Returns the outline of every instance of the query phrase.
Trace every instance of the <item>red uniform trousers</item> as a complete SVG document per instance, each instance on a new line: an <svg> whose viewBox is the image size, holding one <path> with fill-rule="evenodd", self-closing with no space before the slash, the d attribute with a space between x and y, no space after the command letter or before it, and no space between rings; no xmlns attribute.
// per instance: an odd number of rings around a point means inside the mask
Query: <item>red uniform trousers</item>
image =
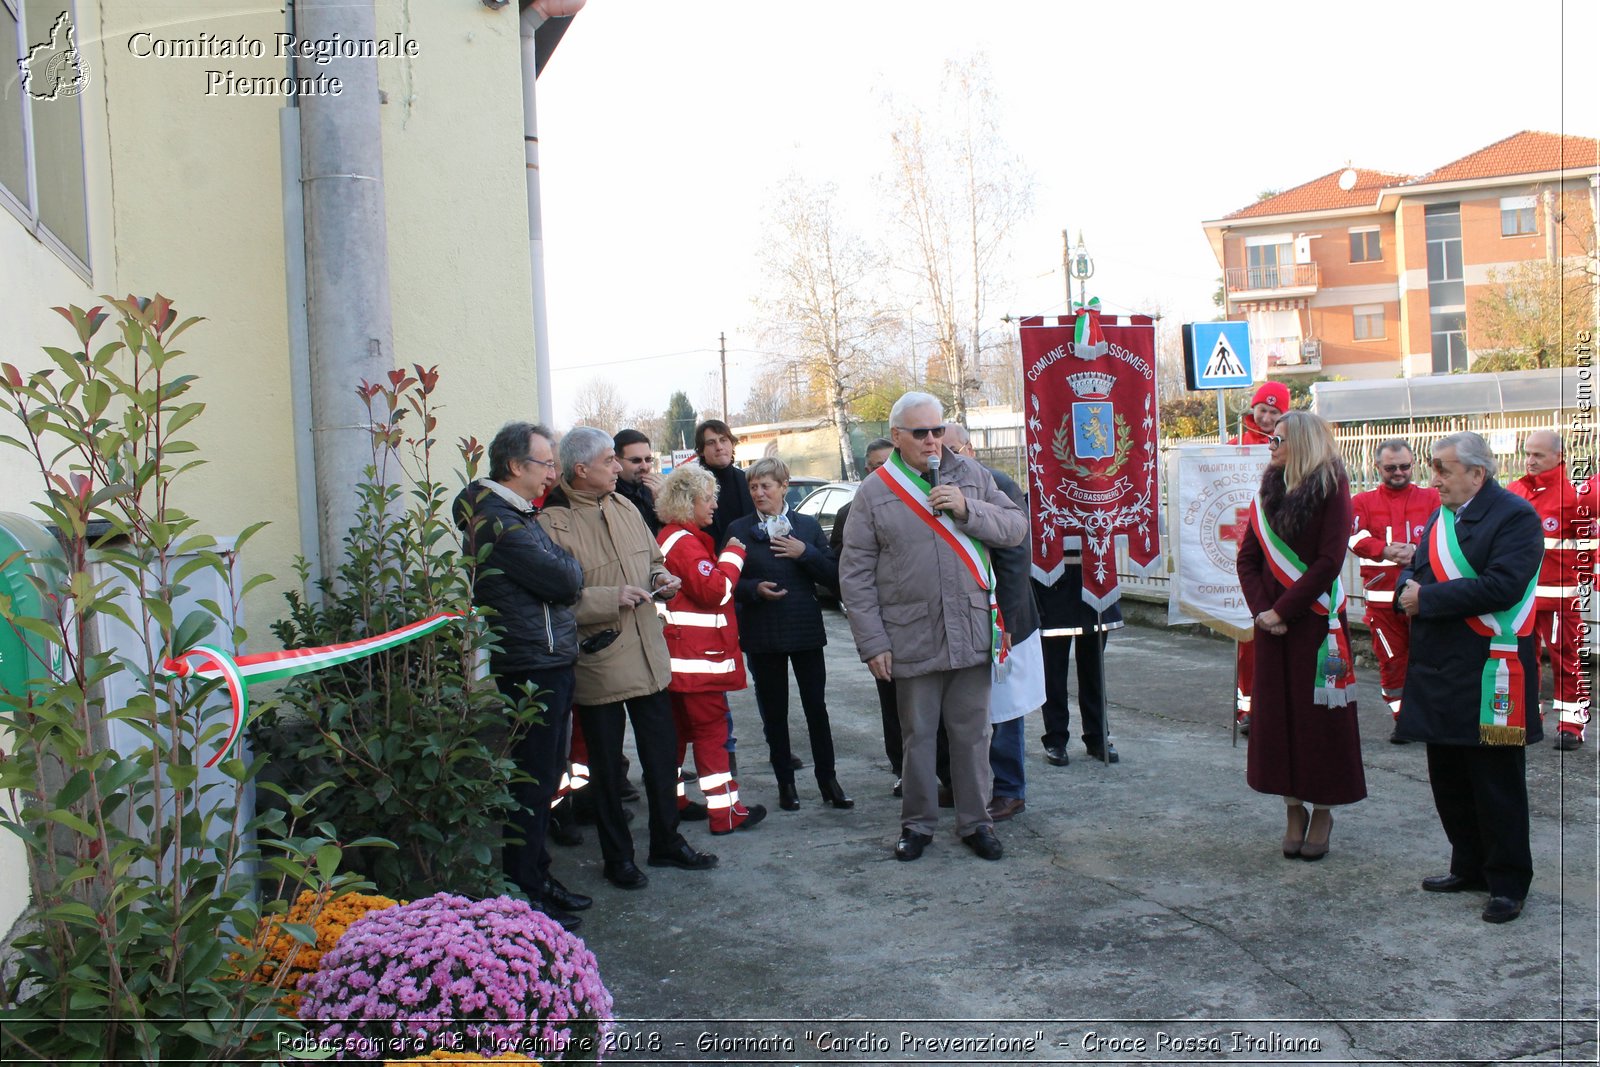
<svg viewBox="0 0 1600 1067"><path fill-rule="evenodd" d="M1541 650L1548 655L1554 675L1552 706L1557 715L1559 731L1583 736L1588 721L1591 698L1591 680L1584 676L1580 653L1581 627L1579 613L1572 603L1553 609L1539 608L1535 614L1534 631L1536 654Z"/></svg>
<svg viewBox="0 0 1600 1067"><path fill-rule="evenodd" d="M729 770L729 755L726 749L729 706L724 692L669 692L678 740L678 763L683 764L687 746L693 745L698 786L705 795L708 820L712 833L723 833L733 830L750 814L739 802L738 786ZM681 781L679 787L680 808L687 803Z"/></svg>
<svg viewBox="0 0 1600 1067"><path fill-rule="evenodd" d="M1371 632L1373 649L1379 664L1381 694L1396 720L1400 711L1409 653L1409 619L1404 613L1386 605L1378 605L1369 601L1366 610L1366 622Z"/></svg>

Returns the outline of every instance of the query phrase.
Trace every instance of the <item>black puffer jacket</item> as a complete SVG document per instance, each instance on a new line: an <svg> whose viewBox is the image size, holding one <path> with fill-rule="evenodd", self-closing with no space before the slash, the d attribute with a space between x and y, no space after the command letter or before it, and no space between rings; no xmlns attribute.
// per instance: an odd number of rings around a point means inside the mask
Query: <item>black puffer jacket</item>
<svg viewBox="0 0 1600 1067"><path fill-rule="evenodd" d="M817 583L836 588L838 583L838 568L816 519L797 513L787 512L792 528L792 536L806 543L805 552L798 560L775 556L764 529L756 535L760 514L753 512L734 521L726 530L726 537L736 537L746 546L746 562L735 590L741 648L747 653L793 652L820 649L827 644L822 615L815 588ZM775 601L761 598L756 587L769 580L788 593Z"/></svg>
<svg viewBox="0 0 1600 1067"><path fill-rule="evenodd" d="M475 606L494 609L490 621L501 647L491 655L491 672L501 674L564 667L577 659L577 627L573 606L578 600L583 580L583 569L571 555L553 543L536 519L538 512L531 504L522 510L480 481L468 485L454 500L453 515L463 534L466 555L473 557L486 546L491 547L476 573L473 596Z"/></svg>

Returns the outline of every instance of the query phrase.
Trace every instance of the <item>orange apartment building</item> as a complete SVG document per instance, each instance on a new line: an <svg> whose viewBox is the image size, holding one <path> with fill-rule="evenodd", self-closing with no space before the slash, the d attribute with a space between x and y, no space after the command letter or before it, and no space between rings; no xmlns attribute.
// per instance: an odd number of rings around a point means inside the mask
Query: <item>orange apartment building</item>
<svg viewBox="0 0 1600 1067"><path fill-rule="evenodd" d="M1317 373L1351 379L1406 377L1468 371L1473 360L1473 309L1498 274L1531 260L1566 261L1574 270L1596 269L1583 261L1596 246L1596 196L1600 194L1600 140L1526 130L1417 177L1353 168L1335 171L1202 224L1223 272L1227 318L1249 321L1253 356L1271 374Z"/></svg>

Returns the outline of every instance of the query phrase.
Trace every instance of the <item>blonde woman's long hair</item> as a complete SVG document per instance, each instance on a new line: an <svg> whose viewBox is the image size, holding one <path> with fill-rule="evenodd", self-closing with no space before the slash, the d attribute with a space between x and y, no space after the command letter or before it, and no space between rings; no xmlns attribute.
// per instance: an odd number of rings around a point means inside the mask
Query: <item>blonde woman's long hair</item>
<svg viewBox="0 0 1600 1067"><path fill-rule="evenodd" d="M717 485L714 475L707 469L697 464L682 464L675 468L667 477L655 501L656 516L665 524L693 526L695 505L700 498L717 495Z"/></svg>
<svg viewBox="0 0 1600 1067"><path fill-rule="evenodd" d="M1283 415L1274 428L1274 433L1282 438L1286 456L1283 465L1283 474L1286 488L1291 491L1307 480L1317 481L1320 496L1327 497L1337 490L1343 467L1330 426L1324 419L1310 412L1290 411Z"/></svg>

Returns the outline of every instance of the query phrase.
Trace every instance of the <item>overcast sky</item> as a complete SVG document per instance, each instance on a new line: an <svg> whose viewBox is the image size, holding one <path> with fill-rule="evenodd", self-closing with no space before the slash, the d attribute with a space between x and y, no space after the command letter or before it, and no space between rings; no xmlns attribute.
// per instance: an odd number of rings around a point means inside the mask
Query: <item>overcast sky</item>
<svg viewBox="0 0 1600 1067"><path fill-rule="evenodd" d="M570 425L573 393L594 376L610 377L633 407L659 411L680 387L699 405L717 394L717 335L728 333L731 407L739 409L764 358L752 298L762 289L758 258L775 186L791 173L838 185L841 212L868 237L880 235L890 127L888 99L932 110L945 61L984 53L1005 115L1003 133L1036 179L1033 216L1020 229L995 315L1062 313L1061 229L1081 230L1098 267L1089 288L1111 312L1162 310L1185 321L1209 318L1218 269L1199 224L1250 203L1261 190L1287 188L1347 165L1420 174L1525 128L1600 137L1600 5L1592 0L1432 3L1356 0L1334 6L1256 2L1079 4L1046 0L878 0L806 5L769 0L588 0L538 83L545 249L557 421Z"/></svg>

